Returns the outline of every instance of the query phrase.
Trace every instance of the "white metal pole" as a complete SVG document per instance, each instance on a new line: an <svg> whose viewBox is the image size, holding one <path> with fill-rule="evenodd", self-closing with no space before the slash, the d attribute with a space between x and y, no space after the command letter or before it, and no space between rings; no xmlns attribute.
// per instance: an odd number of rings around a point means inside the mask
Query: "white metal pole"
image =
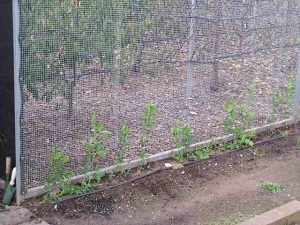
<svg viewBox="0 0 300 225"><path fill-rule="evenodd" d="M300 95L300 52L298 55L297 70L295 84L295 92L294 103L293 114L293 118L295 122L299 120L299 111Z"/></svg>
<svg viewBox="0 0 300 225"><path fill-rule="evenodd" d="M191 16L190 25L189 44L189 54L188 58L189 62L188 61L187 76L187 98L191 98L192 96L192 78L194 69L194 65L192 61L194 53L195 47L195 39L194 30L196 21L195 16L196 16L195 14L196 0L191 0Z"/></svg>
<svg viewBox="0 0 300 225"><path fill-rule="evenodd" d="M21 192L22 187L21 176L22 169L21 160L21 103L22 105L21 96L21 91L20 87L19 78L21 59L20 49L19 36L20 22L19 5L18 0L12 0L13 12L12 11L13 17L13 42L14 48L13 46L14 52L14 88L15 110L15 140L16 162L16 168L17 172L16 177L16 193L17 203L19 206L21 202L24 201L24 196Z"/></svg>

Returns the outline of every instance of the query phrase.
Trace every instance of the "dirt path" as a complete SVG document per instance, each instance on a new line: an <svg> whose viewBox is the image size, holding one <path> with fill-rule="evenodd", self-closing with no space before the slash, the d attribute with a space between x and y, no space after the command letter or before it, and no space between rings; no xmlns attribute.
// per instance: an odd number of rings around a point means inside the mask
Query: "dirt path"
<svg viewBox="0 0 300 225"><path fill-rule="evenodd" d="M162 172L145 180L101 196L92 196L88 199L83 199L60 206L54 212L47 204L35 210L34 203L30 206L38 215L51 224L74 225L72 224L94 225L131 225L135 224L146 225L150 224L161 225L223 225L236 224L249 218L295 199L300 199L300 151L294 146L295 138L288 138L254 148L240 151L202 163L186 167L179 170ZM255 186L258 181L269 181L282 184L286 188L284 192L277 194L266 193Z"/></svg>

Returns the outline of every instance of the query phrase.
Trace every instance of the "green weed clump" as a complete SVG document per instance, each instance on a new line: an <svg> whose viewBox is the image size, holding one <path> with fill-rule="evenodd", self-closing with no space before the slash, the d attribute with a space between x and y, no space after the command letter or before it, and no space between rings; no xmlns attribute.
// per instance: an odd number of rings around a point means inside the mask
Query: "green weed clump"
<svg viewBox="0 0 300 225"><path fill-rule="evenodd" d="M265 182L262 181L257 183L257 187L259 187L264 191L270 192L273 193L279 193L283 191L284 191L284 189L282 185L276 183L266 182Z"/></svg>

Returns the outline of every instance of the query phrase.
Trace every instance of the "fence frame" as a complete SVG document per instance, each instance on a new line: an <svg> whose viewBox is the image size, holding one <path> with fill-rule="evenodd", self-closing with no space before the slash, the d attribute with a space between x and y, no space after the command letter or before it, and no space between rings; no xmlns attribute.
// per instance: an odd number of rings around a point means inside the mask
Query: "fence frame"
<svg viewBox="0 0 300 225"><path fill-rule="evenodd" d="M20 15L19 0L12 0L13 6L13 28L14 50L14 86L15 108L15 138L16 160L17 173L16 182L16 196L18 205L26 199L40 195L46 192L44 185L28 189L26 193L22 191L22 157L21 134L21 122L22 100L20 85L20 72L21 58L19 37L20 31ZM295 96L293 104L293 113L291 118L251 129L247 131L255 131L257 134L269 130L296 123L299 119L300 88L300 53L299 53L297 65L297 70L295 86ZM195 0L191 0L192 4L192 13L190 25L189 54L187 80L188 82L187 97L190 98L192 94L192 88L191 84L192 80L192 72L195 61L193 59L193 54L195 46L194 34L195 18L194 19L195 4ZM129 162L104 168L100 171L106 174L112 171L117 172L121 170L134 168L139 166L142 160L141 158ZM181 148L166 151L151 155L147 159L148 162L152 162L167 159L181 150ZM224 142L233 139L233 135L226 135L224 136L204 141L194 144L190 147L203 147L211 144L216 141ZM85 175L78 175L72 178L73 181L89 176L96 172L90 172Z"/></svg>

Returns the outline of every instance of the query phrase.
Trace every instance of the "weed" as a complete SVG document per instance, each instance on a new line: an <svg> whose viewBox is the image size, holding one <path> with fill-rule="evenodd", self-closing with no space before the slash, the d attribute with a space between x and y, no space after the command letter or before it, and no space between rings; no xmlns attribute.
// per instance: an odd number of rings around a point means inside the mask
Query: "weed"
<svg viewBox="0 0 300 225"><path fill-rule="evenodd" d="M140 167L142 168L147 165L146 156L146 154L149 150L149 139L151 132L152 128L153 130L153 125L154 121L153 117L157 112L157 108L150 102L146 104L146 110L143 114L141 118L142 137L141 137L140 141L142 149L141 147L141 149L140 156L142 160Z"/></svg>
<svg viewBox="0 0 300 225"><path fill-rule="evenodd" d="M95 114L92 115L91 124L93 136L87 144L87 151L85 167L84 169L84 173L88 173L87 172L90 166L91 166L93 170L96 166L95 161L95 157L98 156L102 157L106 156L106 152L103 147L103 140L106 136L110 135L110 132L104 129L102 123L97 121Z"/></svg>
<svg viewBox="0 0 300 225"><path fill-rule="evenodd" d="M253 153L254 157L256 157L261 158L262 156L262 154L258 148L257 148L255 149L254 149Z"/></svg>
<svg viewBox="0 0 300 225"><path fill-rule="evenodd" d="M265 182L261 181L263 182L258 182L256 186L262 188L263 191L267 191L273 193L279 193L283 191L284 191L283 185L282 187L280 184L268 182Z"/></svg>
<svg viewBox="0 0 300 225"><path fill-rule="evenodd" d="M119 138L119 144L120 148L118 152L117 153L117 162L118 164L123 163L124 159L124 154L128 149L129 143L128 141L130 132L131 132L128 128L127 124L125 123L123 123L120 131Z"/></svg>
<svg viewBox="0 0 300 225"><path fill-rule="evenodd" d="M224 121L224 130L225 134L233 134L233 141L227 142L223 145L227 148L231 149L235 149L239 148L243 146L253 146L253 141L252 143L251 138L255 135L254 131L246 131L246 130L250 125L252 122L254 117L254 113L250 110L247 110L244 105L240 104L240 105L235 101L230 101L226 103L224 108L227 113L227 115Z"/></svg>

